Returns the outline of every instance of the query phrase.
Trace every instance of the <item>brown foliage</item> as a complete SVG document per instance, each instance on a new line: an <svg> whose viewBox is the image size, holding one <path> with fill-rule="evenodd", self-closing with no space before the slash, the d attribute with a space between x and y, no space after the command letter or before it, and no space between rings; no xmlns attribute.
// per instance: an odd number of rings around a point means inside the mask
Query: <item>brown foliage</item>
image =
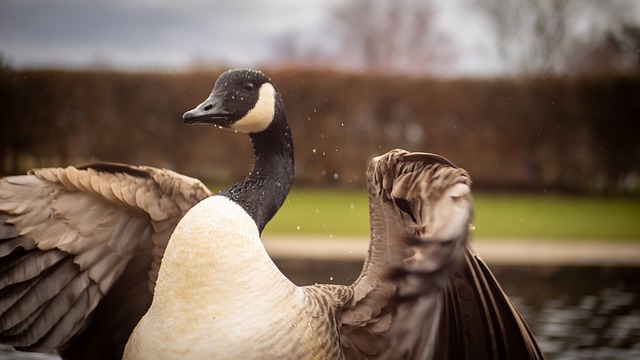
<svg viewBox="0 0 640 360"><path fill-rule="evenodd" d="M621 175L640 170L640 143L636 140L640 125L640 76L625 76L582 79L494 80L437 80L317 71L282 70L269 73L282 93L294 136L296 160L296 181L301 184L363 186L366 163L370 157L396 147L417 151L438 152L471 172L477 186L589 189L602 177L613 185ZM95 159L165 167L207 180L229 182L244 176L250 169L251 154L248 138L210 127L183 125L181 115L205 99L219 72L197 72L182 74L61 72L57 71L5 71L0 74L0 108L4 110L0 138L0 156L3 173L23 172L25 167L68 164Z"/></svg>

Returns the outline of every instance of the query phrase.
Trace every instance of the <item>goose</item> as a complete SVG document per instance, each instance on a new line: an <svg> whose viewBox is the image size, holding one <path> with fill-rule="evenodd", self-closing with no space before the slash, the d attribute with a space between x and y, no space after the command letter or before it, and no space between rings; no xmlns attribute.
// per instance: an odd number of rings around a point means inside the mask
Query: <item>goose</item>
<svg viewBox="0 0 640 360"><path fill-rule="evenodd" d="M27 175L0 178L0 342L27 351L49 352L57 350L67 359L120 359L131 332L150 305L158 270L169 238L179 220L191 207L212 194L200 181L165 169L110 163L90 163L75 167L34 169ZM226 72L219 76L208 99L182 117L187 124L210 123L248 134L252 142L254 159L250 175L240 182L220 192L222 196L239 205L256 223L252 225L261 232L283 202L293 181L293 147L282 99L269 78L261 72L248 69L239 69ZM202 114L211 114L211 121L203 119Z"/></svg>
<svg viewBox="0 0 640 360"><path fill-rule="evenodd" d="M183 116L187 123L208 123L249 133L254 147L254 165L250 177L215 196L193 195L194 179L177 186L194 201L180 208L183 212L163 228L173 234L170 241L154 247L153 254L164 258L144 271L146 288L134 287L154 300L138 308L135 331L118 329L116 322L101 334L113 338L116 332L130 334L124 358L216 357L231 358L442 358L543 358L532 334L489 270L468 243L468 230L471 217L470 181L466 172L438 155L394 151L373 160L367 172L372 232L369 251L360 277L351 286L323 285L296 287L279 272L262 247L259 236L265 224L281 205L292 182L293 156L286 119L280 97L268 77L247 70L234 73L253 80L249 86L237 76L219 77L209 99ZM32 241L11 213L2 207L5 225L3 238L20 243ZM73 338L68 327L63 336L72 350L86 333L78 330L88 326L84 323L73 329L79 337ZM272 132L281 136L280 142L264 136L278 119L285 121ZM251 99L251 110L242 105L243 91L258 92ZM151 200L147 217L165 208ZM128 172L147 178L145 170L137 168ZM109 164L101 170L120 176ZM98 188L110 198L114 197L106 187ZM128 289L131 281L127 280L118 289ZM149 248L137 247L148 256ZM66 184L72 182L66 178L57 182ZM84 310L72 310L88 317ZM174 226L187 209L187 215Z"/></svg>

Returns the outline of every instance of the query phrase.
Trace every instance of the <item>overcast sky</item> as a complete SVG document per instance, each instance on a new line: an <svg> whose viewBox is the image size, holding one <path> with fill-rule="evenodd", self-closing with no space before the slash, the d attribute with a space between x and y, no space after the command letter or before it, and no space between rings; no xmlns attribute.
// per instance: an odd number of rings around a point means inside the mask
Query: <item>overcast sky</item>
<svg viewBox="0 0 640 360"><path fill-rule="evenodd" d="M275 58L275 43L286 34L293 32L306 41L330 41L328 11L338 0L317 0L313 1L295 0L237 0L231 1L205 0L0 0L0 55L5 62L17 67L50 67L83 68L101 66L126 69L185 69L197 63L214 63L232 66L260 66ZM454 74L491 74L500 70L486 35L487 26L462 10L458 2L442 1L438 25L454 38L458 56L453 67Z"/></svg>

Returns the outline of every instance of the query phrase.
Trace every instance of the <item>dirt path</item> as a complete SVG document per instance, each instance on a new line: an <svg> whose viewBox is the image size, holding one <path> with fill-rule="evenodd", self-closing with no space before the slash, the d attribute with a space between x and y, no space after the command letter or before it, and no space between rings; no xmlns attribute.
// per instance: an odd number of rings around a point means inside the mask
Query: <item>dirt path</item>
<svg viewBox="0 0 640 360"><path fill-rule="evenodd" d="M482 238L473 240L473 245L485 261L490 264L520 264L543 265L603 265L620 266L625 265L636 266L640 265L640 241L630 242L623 242L588 240L578 241L548 240L528 240L488 239ZM319 236L296 238L288 236L266 235L263 238L267 251L275 258L291 258L349 260L357 260L364 259L367 250L368 240L361 238Z"/></svg>

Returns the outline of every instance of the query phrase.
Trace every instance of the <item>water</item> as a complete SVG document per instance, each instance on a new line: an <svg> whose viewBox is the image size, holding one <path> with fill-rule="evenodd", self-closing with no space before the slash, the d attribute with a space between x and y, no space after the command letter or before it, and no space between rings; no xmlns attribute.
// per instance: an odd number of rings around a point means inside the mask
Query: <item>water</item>
<svg viewBox="0 0 640 360"><path fill-rule="evenodd" d="M530 325L543 349L550 359L640 359L640 268L628 267L543 267L526 268L510 267L505 268L495 267L496 276Z"/></svg>
<svg viewBox="0 0 640 360"><path fill-rule="evenodd" d="M640 267L556 266L490 266L495 276L530 326L544 352L550 360L581 359L640 359ZM360 262L339 261L335 262L281 260L275 262L293 281L300 285L323 283L350 284L358 277L362 266Z"/></svg>
<svg viewBox="0 0 640 360"><path fill-rule="evenodd" d="M613 359L640 359L640 267L555 266L491 266L492 270L505 291L511 298L532 329L540 345L550 360ZM353 261L275 260L283 272L299 285L319 283L351 284L360 273L362 262ZM0 360L16 359L16 353L8 352L0 347ZM58 357L32 355L27 359L53 359Z"/></svg>

